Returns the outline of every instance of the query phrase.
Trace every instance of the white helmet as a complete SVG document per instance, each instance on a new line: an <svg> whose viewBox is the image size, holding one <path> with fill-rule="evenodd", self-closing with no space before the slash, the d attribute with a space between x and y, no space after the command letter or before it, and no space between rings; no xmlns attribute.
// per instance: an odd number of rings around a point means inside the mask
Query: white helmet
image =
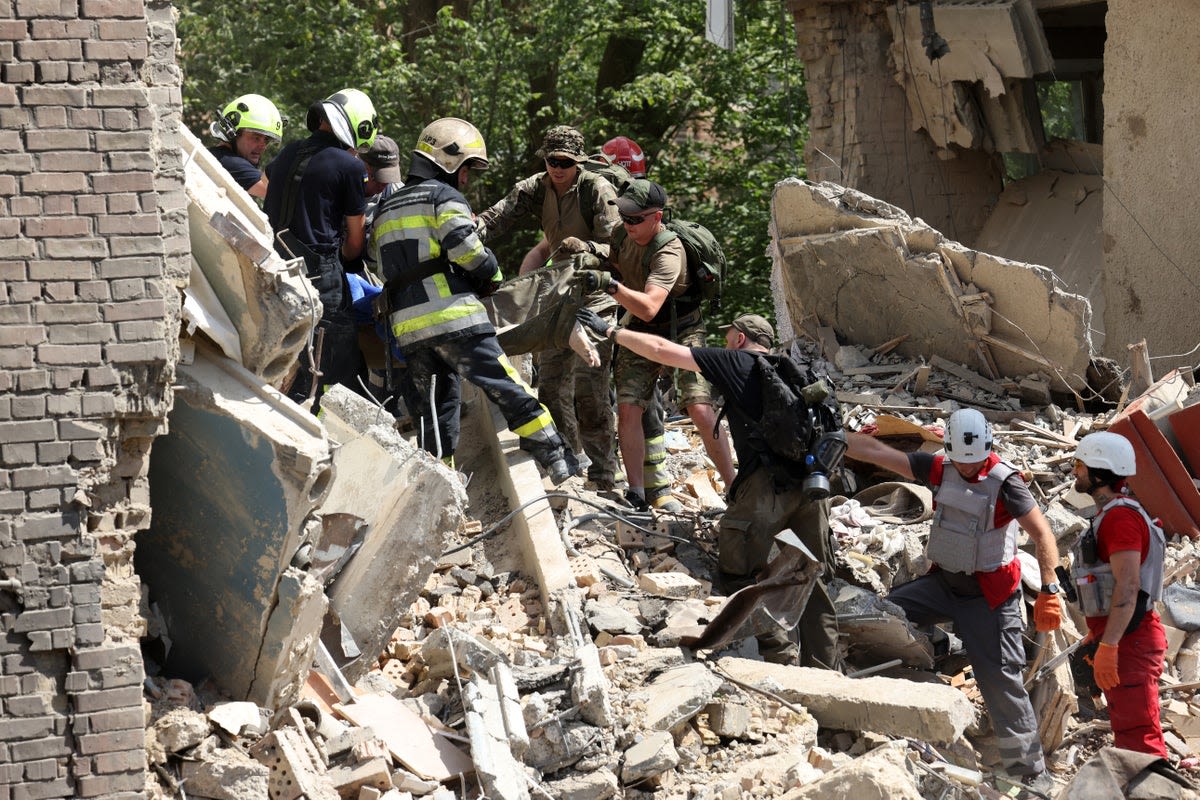
<svg viewBox="0 0 1200 800"><path fill-rule="evenodd" d="M945 452L951 461L966 463L984 460L991 453L993 438L991 426L980 411L968 408L955 411L950 417L944 431L944 442Z"/></svg>
<svg viewBox="0 0 1200 800"><path fill-rule="evenodd" d="M436 120L425 127L419 136L413 151L417 155L427 159L447 174L455 174L464 163L473 169L486 170L489 165L485 144L482 135L473 124L458 118L449 117Z"/></svg>
<svg viewBox="0 0 1200 800"><path fill-rule="evenodd" d="M1131 476L1136 474L1136 457L1132 444L1122 435L1110 432L1097 432L1085 436L1078 445L1075 456L1080 461L1090 468L1106 469L1118 476Z"/></svg>

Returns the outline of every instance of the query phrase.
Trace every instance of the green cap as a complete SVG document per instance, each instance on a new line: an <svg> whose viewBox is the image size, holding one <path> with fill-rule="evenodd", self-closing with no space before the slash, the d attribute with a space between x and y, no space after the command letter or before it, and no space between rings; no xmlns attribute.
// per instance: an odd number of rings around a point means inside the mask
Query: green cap
<svg viewBox="0 0 1200 800"><path fill-rule="evenodd" d="M616 205L622 214L634 214L653 209L663 209L667 203L667 196L665 190L658 184L645 179L635 179L625 185L616 199L608 201L610 205Z"/></svg>
<svg viewBox="0 0 1200 800"><path fill-rule="evenodd" d="M754 314L743 314L734 319L732 323L721 327L722 331L731 327L741 332L761 346L769 348L774 344L775 333L772 325L762 316Z"/></svg>

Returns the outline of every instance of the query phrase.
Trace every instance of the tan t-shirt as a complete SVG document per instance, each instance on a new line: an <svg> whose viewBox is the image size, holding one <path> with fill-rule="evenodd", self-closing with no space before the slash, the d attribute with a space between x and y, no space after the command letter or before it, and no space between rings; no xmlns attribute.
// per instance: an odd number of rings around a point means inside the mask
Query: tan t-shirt
<svg viewBox="0 0 1200 800"><path fill-rule="evenodd" d="M684 293L689 285L689 275L685 265L685 252L681 240L676 236L652 255L647 266L642 266L647 247L639 246L631 237L625 236L616 259L616 267L622 282L631 289L645 293L647 286L657 286L667 289L670 296L678 296Z"/></svg>
<svg viewBox="0 0 1200 800"><path fill-rule="evenodd" d="M556 194L547 176L544 180L545 196L541 211L541 226L550 249L553 253L565 238L575 237L587 242L606 243L610 240L612 232L619 223L619 215L615 206L607 203L616 197L616 191L609 182L601 176L590 174L580 168L580 172L572 186L561 195ZM592 224L589 228L581 207L581 195L585 192L595 193Z"/></svg>

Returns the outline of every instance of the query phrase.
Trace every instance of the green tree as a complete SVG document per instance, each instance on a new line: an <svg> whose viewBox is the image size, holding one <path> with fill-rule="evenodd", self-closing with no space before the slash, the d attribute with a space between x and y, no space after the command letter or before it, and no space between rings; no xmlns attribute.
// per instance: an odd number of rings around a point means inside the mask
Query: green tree
<svg viewBox="0 0 1200 800"><path fill-rule="evenodd" d="M280 5L253 0L236 4L207 0L178 0L180 57L184 70L185 121L201 134L217 109L240 93L257 92L273 99L289 119L285 139L304 137L306 109L311 102L351 85L371 95L386 132L406 149L429 120L446 115L468 118L483 131L493 167L472 187L473 201L479 208L502 196L516 180L542 168L534 154L546 128L561 121L579 127L594 146L619 133L635 138L648 153L651 176L669 190L677 215L706 224L722 242L732 269L720 322L745 309L770 314L768 235L770 193L778 179L801 175L807 106L790 17L779 1L748 0L738 6L736 50L725 51L704 40L704 4L646 0L465 0L439 5L439 0L317 0L282 11ZM528 229L497 244L502 264L515 265L538 234Z"/></svg>

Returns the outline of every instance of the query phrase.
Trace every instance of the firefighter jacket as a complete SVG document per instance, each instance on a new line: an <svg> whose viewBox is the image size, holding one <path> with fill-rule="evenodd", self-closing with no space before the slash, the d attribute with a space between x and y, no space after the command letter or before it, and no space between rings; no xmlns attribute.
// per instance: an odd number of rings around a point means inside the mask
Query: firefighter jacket
<svg viewBox="0 0 1200 800"><path fill-rule="evenodd" d="M1146 558L1141 562L1139 577L1139 609L1144 610L1148 601L1152 602L1161 599L1164 575L1165 549L1165 536L1163 530L1146 512L1138 502L1128 497L1116 497L1104 505L1072 548L1072 566L1071 575L1078 596L1080 609L1086 617L1106 616L1110 613L1115 583L1110 564L1100 558L1097 540L1104 518L1110 510L1121 506L1133 509L1143 518L1149 533L1149 545Z"/></svg>
<svg viewBox="0 0 1200 800"><path fill-rule="evenodd" d="M428 179L409 184L381 202L375 220L371 245L372 255L383 271L390 310L389 323L398 346L403 350L480 334L494 334L494 329L479 298L502 279L495 256L477 237L467 201L458 190L437 180Z"/></svg>
<svg viewBox="0 0 1200 800"><path fill-rule="evenodd" d="M967 574L994 571L1008 564L1016 555L1019 524L1015 519L1000 527L994 527L995 511L1005 480L1016 472L1016 468L1007 462L1001 461L992 466L984 479L974 483L967 481L951 466L943 471L942 480L935 493L937 509L932 522L927 548L927 557L945 570Z"/></svg>

